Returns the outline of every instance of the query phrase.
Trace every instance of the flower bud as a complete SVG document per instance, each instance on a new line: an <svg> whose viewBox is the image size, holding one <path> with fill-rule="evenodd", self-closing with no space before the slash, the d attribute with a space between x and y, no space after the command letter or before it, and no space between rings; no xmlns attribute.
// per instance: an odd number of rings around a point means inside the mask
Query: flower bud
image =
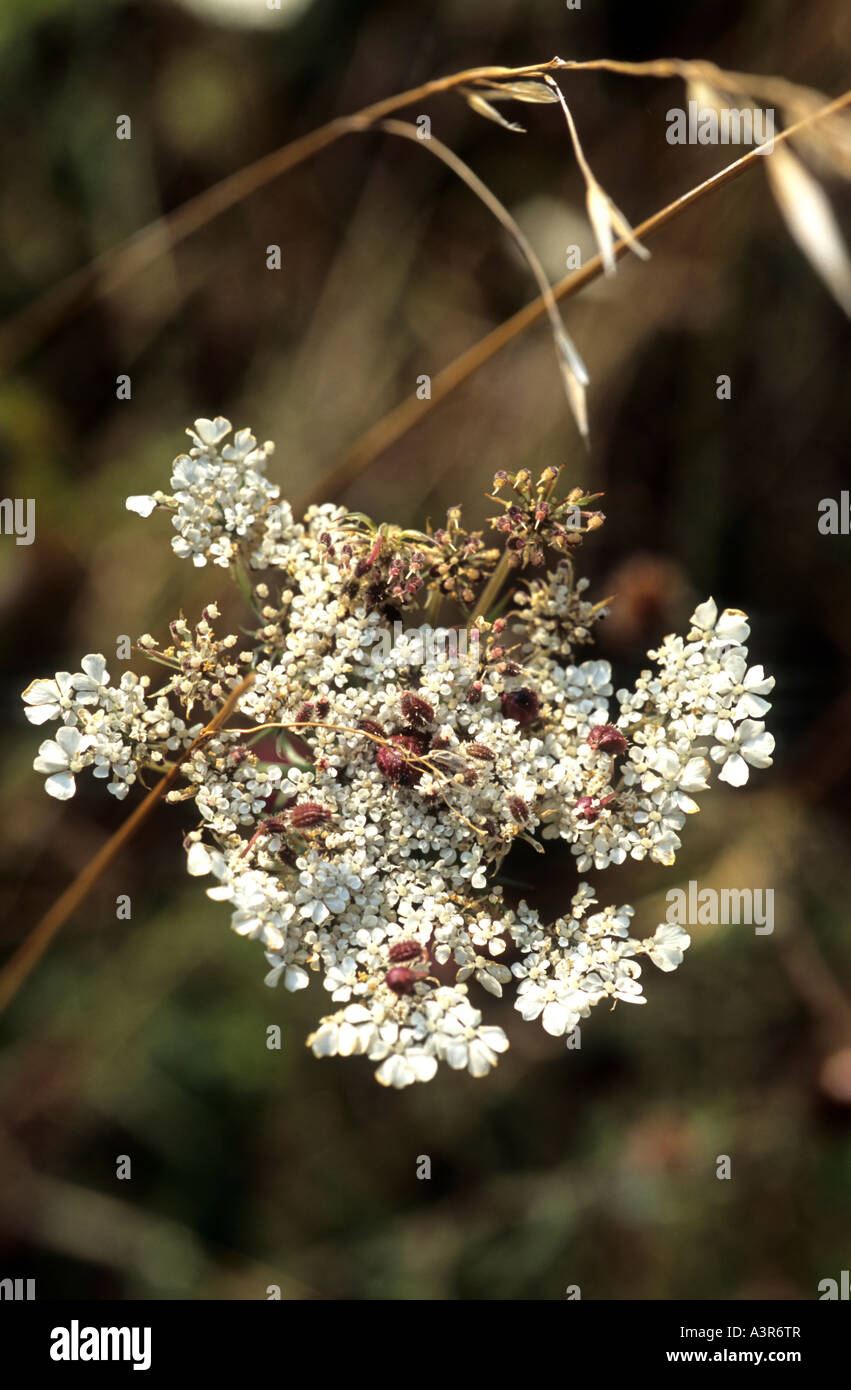
<svg viewBox="0 0 851 1390"><path fill-rule="evenodd" d="M507 718L513 719L522 727L527 727L534 722L538 715L540 707L540 702L536 692L526 687L522 687L515 690L504 692L501 697L502 714Z"/></svg>
<svg viewBox="0 0 851 1390"><path fill-rule="evenodd" d="M397 995L411 994L419 977L416 973L406 966L394 966L386 974L385 981L389 989Z"/></svg>
<svg viewBox="0 0 851 1390"><path fill-rule="evenodd" d="M379 748L376 759L377 765L384 776L394 784L402 786L414 786L422 777L422 769L411 762L411 758L420 756L423 752L421 741L413 735L398 734L391 737L388 743Z"/></svg>
<svg viewBox="0 0 851 1390"><path fill-rule="evenodd" d="M408 692L403 695L401 702L402 713L407 721L417 727L425 727L433 722L435 712L433 707L425 700L412 693Z"/></svg>
<svg viewBox="0 0 851 1390"><path fill-rule="evenodd" d="M299 829L310 828L330 820L332 813L330 809L317 803L305 802L291 808L289 813L291 825Z"/></svg>
<svg viewBox="0 0 851 1390"><path fill-rule="evenodd" d="M425 953L424 948L419 942L411 939L394 942L389 948L388 953L389 960L395 963L403 962L422 958Z"/></svg>
<svg viewBox="0 0 851 1390"><path fill-rule="evenodd" d="M368 733L380 738L385 737L385 731L382 725L377 721L365 718L358 721L357 728L363 732Z"/></svg>
<svg viewBox="0 0 851 1390"><path fill-rule="evenodd" d="M615 756L626 751L629 745L622 731L615 726L610 724L592 726L586 739L588 744L592 748Z"/></svg>

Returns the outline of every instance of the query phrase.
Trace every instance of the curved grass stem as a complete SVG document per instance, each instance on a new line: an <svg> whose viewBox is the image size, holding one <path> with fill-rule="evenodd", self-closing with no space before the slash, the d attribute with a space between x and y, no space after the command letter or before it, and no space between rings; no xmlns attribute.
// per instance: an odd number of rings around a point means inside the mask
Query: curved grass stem
<svg viewBox="0 0 851 1390"><path fill-rule="evenodd" d="M221 727L233 711L240 697L252 684L254 677L252 672L231 693L226 702L193 742L180 756L170 770L151 790L119 828L92 858L36 925L0 971L0 1013L11 1002L60 929L86 897L106 869L141 826L174 783L181 766L207 739Z"/></svg>

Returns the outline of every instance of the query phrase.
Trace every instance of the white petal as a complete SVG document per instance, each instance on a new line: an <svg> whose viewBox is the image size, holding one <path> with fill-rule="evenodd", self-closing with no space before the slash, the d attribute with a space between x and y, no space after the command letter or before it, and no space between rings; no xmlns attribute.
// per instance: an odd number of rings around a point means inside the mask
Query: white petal
<svg viewBox="0 0 851 1390"><path fill-rule="evenodd" d="M747 741L742 747L743 756L753 766L760 768L765 768L772 765L772 755L775 745L774 735L766 731L759 735Z"/></svg>
<svg viewBox="0 0 851 1390"><path fill-rule="evenodd" d="M60 708L58 704L39 703L27 707L24 712L26 717L30 723L37 726L57 717L60 712Z"/></svg>
<svg viewBox="0 0 851 1390"><path fill-rule="evenodd" d="M463 1068L467 1065L468 1057L468 1050L466 1042L462 1040L454 1040L447 1045L445 1051L445 1059L450 1067L457 1070Z"/></svg>
<svg viewBox="0 0 851 1390"><path fill-rule="evenodd" d="M770 702L752 693L746 692L740 698L734 712L734 719L739 720L747 718L759 719L771 709Z"/></svg>
<svg viewBox="0 0 851 1390"><path fill-rule="evenodd" d="M101 654L89 654L82 658L81 665L81 670L98 685L107 683L109 679L106 669L106 658Z"/></svg>
<svg viewBox="0 0 851 1390"><path fill-rule="evenodd" d="M740 643L746 640L750 632L746 614L739 610L731 609L725 609L716 623L715 632L716 637L728 643Z"/></svg>
<svg viewBox="0 0 851 1390"><path fill-rule="evenodd" d="M542 1016L542 1024L546 1032L553 1036L561 1036L564 1032L567 1025L569 1016L562 1004L557 1001L550 1001L544 1008Z"/></svg>
<svg viewBox="0 0 851 1390"><path fill-rule="evenodd" d="M75 779L69 772L65 771L50 776L45 783L45 790L50 796L62 801L70 799L75 794Z"/></svg>
<svg viewBox="0 0 851 1390"><path fill-rule="evenodd" d="M476 1038L469 1043L469 1057L468 1072L474 1077L481 1077L487 1075L489 1071L495 1064L495 1057L488 1047L480 1039Z"/></svg>
<svg viewBox="0 0 851 1390"><path fill-rule="evenodd" d="M702 630L707 631L713 627L717 617L717 606L714 599L710 597L695 610L691 617L691 623Z"/></svg>
<svg viewBox="0 0 851 1390"><path fill-rule="evenodd" d="M59 688L56 680L39 678L32 681L22 693L21 699L28 704L56 703L59 693Z"/></svg>
<svg viewBox="0 0 851 1390"><path fill-rule="evenodd" d="M497 1026L485 1026L480 1029L479 1035L483 1042L493 1051L499 1053L507 1051L509 1047L509 1040L502 1029Z"/></svg>
<svg viewBox="0 0 851 1390"><path fill-rule="evenodd" d="M33 769L38 773L49 774L67 769L68 765L68 758L64 751L55 740L47 740L40 745L39 752L33 763Z"/></svg>
<svg viewBox="0 0 851 1390"><path fill-rule="evenodd" d="M365 1051L366 1036L362 1036L356 1027L344 1021L340 1027L338 1050L340 1056L351 1056Z"/></svg>
<svg viewBox="0 0 851 1390"><path fill-rule="evenodd" d="M213 420L198 418L194 423L196 432L204 444L215 446L229 433L232 427L230 422L223 417L217 417Z"/></svg>
<svg viewBox="0 0 851 1390"><path fill-rule="evenodd" d="M203 876L211 872L212 864L209 854L205 846L199 842L192 842L187 857L187 873L192 876Z"/></svg>
<svg viewBox="0 0 851 1390"><path fill-rule="evenodd" d="M703 757L694 757L689 760L679 778L679 785L684 791L693 792L707 789L707 780L710 770L708 762Z"/></svg>
<svg viewBox="0 0 851 1390"><path fill-rule="evenodd" d="M316 1057L335 1056L337 1051L338 1029L335 1023L331 1023L320 1027L314 1035L308 1040L312 1051Z"/></svg>
<svg viewBox="0 0 851 1390"><path fill-rule="evenodd" d="M413 1073L401 1055L394 1053L389 1056L376 1071L376 1078L380 1084L400 1089L412 1083L414 1079Z"/></svg>
<svg viewBox="0 0 851 1390"><path fill-rule="evenodd" d="M438 1064L436 1058L425 1053L418 1052L409 1054L408 1060L416 1081L425 1082L433 1078L437 1070Z"/></svg>
<svg viewBox="0 0 851 1390"><path fill-rule="evenodd" d="M719 775L719 780L725 782L734 787L740 787L748 783L749 771L747 764L739 754L735 754L727 759Z"/></svg>
<svg viewBox="0 0 851 1390"><path fill-rule="evenodd" d="M502 998L502 986L488 971L484 970L477 973L477 980L486 991L493 996L498 998Z"/></svg>
<svg viewBox="0 0 851 1390"><path fill-rule="evenodd" d="M92 743L91 737L84 737L77 727L66 726L58 730L55 741L66 755L66 762Z"/></svg>
<svg viewBox="0 0 851 1390"><path fill-rule="evenodd" d="M351 1024L360 1024L372 1022L372 1016L364 1006L359 1004L352 1004L345 1009L343 1015L345 1020Z"/></svg>
<svg viewBox="0 0 851 1390"><path fill-rule="evenodd" d="M133 495L126 499L125 506L127 510L138 514L143 517L149 516L156 507L157 503L154 497L149 495Z"/></svg>

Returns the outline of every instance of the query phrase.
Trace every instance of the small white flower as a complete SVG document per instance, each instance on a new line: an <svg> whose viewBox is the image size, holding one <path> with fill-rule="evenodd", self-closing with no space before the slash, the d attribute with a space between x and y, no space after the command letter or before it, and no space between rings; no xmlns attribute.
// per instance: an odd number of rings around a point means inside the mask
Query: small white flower
<svg viewBox="0 0 851 1390"><path fill-rule="evenodd" d="M79 761L80 755L95 743L91 737L82 735L78 728L65 726L59 730L55 740L47 740L40 745L39 753L33 764L34 771L48 774L44 791L58 800L69 800L76 791L73 771L79 771L82 765Z"/></svg>
<svg viewBox="0 0 851 1390"><path fill-rule="evenodd" d="M722 662L723 670L713 680L711 689L725 701L727 709L735 698L736 702L731 716L733 720L748 718L759 719L771 709L771 703L762 697L773 689L775 682L773 677L766 677L762 665L747 669L747 662L740 652L736 651L727 654Z"/></svg>
<svg viewBox="0 0 851 1390"><path fill-rule="evenodd" d="M647 953L651 961L662 971L669 972L673 970L682 962L684 953L691 943L690 935L680 926L672 923L662 923L647 944L648 948Z"/></svg>
<svg viewBox="0 0 851 1390"><path fill-rule="evenodd" d="M357 983L357 961L354 957L350 956L343 959L338 965L330 967L323 982L324 988L330 992L334 1001L345 1002L349 1000Z"/></svg>
<svg viewBox="0 0 851 1390"><path fill-rule="evenodd" d="M199 444L214 448L231 432L232 426L230 422L223 417L217 417L212 420L204 418L195 419L195 430L186 430L189 435L197 440Z"/></svg>
<svg viewBox="0 0 851 1390"><path fill-rule="evenodd" d="M719 721L715 735L720 742L711 749L711 756L715 762L723 763L718 779L736 787L745 786L749 776L749 765L758 768L771 767L775 741L762 722L746 719L734 727L729 720Z"/></svg>
<svg viewBox="0 0 851 1390"><path fill-rule="evenodd" d="M746 641L750 631L746 614L737 609L725 609L719 617L714 599L710 598L696 608L691 618L693 628L700 630L705 640L715 646L739 645Z"/></svg>
<svg viewBox="0 0 851 1390"><path fill-rule="evenodd" d="M297 992L307 987L311 981L307 972L299 966L282 962L274 967L264 978L264 983L269 987L275 987L283 976L285 990L289 992Z"/></svg>
<svg viewBox="0 0 851 1390"><path fill-rule="evenodd" d="M67 715L72 708L73 698L73 676L68 672L57 672L54 679L36 679L29 684L22 694L22 698L27 707L24 712L28 720L35 725L40 725L63 714Z"/></svg>
<svg viewBox="0 0 851 1390"><path fill-rule="evenodd" d="M77 704L90 704L98 702L103 691L109 683L110 678L106 668L106 658L101 654L92 653L84 657L81 662L82 671L71 677Z"/></svg>

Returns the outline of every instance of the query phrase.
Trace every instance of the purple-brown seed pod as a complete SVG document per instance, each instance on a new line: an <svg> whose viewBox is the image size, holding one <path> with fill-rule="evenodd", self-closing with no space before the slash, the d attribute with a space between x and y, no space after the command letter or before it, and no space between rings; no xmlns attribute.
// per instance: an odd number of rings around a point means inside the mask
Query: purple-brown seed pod
<svg viewBox="0 0 851 1390"><path fill-rule="evenodd" d="M386 974L385 981L389 989L397 995L411 994L419 977L415 972L405 966L394 966Z"/></svg>
<svg viewBox="0 0 851 1390"><path fill-rule="evenodd" d="M533 723L537 717L540 709L540 702L536 692L526 687L521 687L515 690L504 692L501 697L502 712L505 717L513 719L522 727L527 727Z"/></svg>
<svg viewBox="0 0 851 1390"><path fill-rule="evenodd" d="M615 756L624 752L628 747L628 741L620 729L611 724L595 725L591 728L587 737L587 743L590 747Z"/></svg>
<svg viewBox="0 0 851 1390"><path fill-rule="evenodd" d="M580 797L574 805L574 814L577 819L592 822L596 820L602 810L615 800L615 792L604 797L598 798L590 796Z"/></svg>
<svg viewBox="0 0 851 1390"><path fill-rule="evenodd" d="M416 727L424 727L434 722L435 711L432 705L422 698L410 692L406 692L402 697L401 704L402 713L407 721Z"/></svg>
<svg viewBox="0 0 851 1390"><path fill-rule="evenodd" d="M385 731L382 725L377 721L367 718L358 721L358 729L362 731L373 735L380 738L385 737Z"/></svg>
<svg viewBox="0 0 851 1390"><path fill-rule="evenodd" d="M379 748L376 758L377 765L384 776L395 785L406 786L414 786L422 777L422 769L411 762L409 758L421 756L423 751L421 740L410 734L398 734L391 737L388 743Z"/></svg>
<svg viewBox="0 0 851 1390"><path fill-rule="evenodd" d="M330 809L317 803L305 802L291 808L289 814L291 824L297 828L309 828L323 823L329 820L332 814Z"/></svg>
<svg viewBox="0 0 851 1390"><path fill-rule="evenodd" d="M388 952L388 959L395 963L399 963L416 959L422 959L425 954L425 949L419 942L412 939L407 939L402 941L397 941L390 946Z"/></svg>

